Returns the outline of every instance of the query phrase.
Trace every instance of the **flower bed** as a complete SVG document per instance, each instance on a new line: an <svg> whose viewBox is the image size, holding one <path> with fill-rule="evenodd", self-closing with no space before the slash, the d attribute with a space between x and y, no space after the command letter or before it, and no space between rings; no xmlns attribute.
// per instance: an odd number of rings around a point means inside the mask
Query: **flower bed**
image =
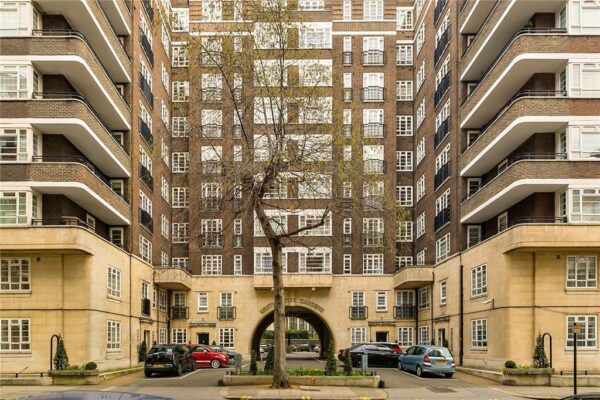
<svg viewBox="0 0 600 400"><path fill-rule="evenodd" d="M535 368L529 367L527 368L507 368L503 369L502 384L510 386L546 386L550 385L551 376L554 371L552 368Z"/></svg>
<svg viewBox="0 0 600 400"><path fill-rule="evenodd" d="M69 369L67 370L54 370L49 372L52 378L52 383L55 385L95 385L100 383L99 370L89 370Z"/></svg>

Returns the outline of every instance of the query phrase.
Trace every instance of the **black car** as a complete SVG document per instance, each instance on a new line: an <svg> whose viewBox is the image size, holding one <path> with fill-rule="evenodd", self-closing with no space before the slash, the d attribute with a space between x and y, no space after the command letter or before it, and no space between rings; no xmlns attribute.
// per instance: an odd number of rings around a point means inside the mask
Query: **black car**
<svg viewBox="0 0 600 400"><path fill-rule="evenodd" d="M217 345L211 345L209 346L213 351L217 352L226 353L229 358L229 364L234 364L236 356L236 354L234 351L225 349L223 346Z"/></svg>
<svg viewBox="0 0 600 400"><path fill-rule="evenodd" d="M390 347L381 345L369 344L363 344L350 349L349 352L353 367L360 367L361 363L362 355L366 354L368 357L368 367L395 367L397 366L400 353L394 353Z"/></svg>
<svg viewBox="0 0 600 400"><path fill-rule="evenodd" d="M567 397L563 398L563 400L600 400L600 392L595 392L597 393L589 393L574 395Z"/></svg>
<svg viewBox="0 0 600 400"><path fill-rule="evenodd" d="M188 346L181 344L173 344L171 345L156 345L151 348L145 358L144 371L146 377L151 377L153 373L174 373L180 376L186 371L193 371L195 368L195 362L191 351Z"/></svg>

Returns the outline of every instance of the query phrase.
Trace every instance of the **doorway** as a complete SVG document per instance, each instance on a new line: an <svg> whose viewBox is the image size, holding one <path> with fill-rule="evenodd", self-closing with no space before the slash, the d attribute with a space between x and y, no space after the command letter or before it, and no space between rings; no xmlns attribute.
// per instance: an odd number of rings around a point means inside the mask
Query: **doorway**
<svg viewBox="0 0 600 400"><path fill-rule="evenodd" d="M448 347L447 344L445 329L443 327L442 329L438 329L438 336L437 345L439 346Z"/></svg>
<svg viewBox="0 0 600 400"><path fill-rule="evenodd" d="M197 343L200 344L209 345L209 333L201 332L203 333L197 333Z"/></svg>
<svg viewBox="0 0 600 400"><path fill-rule="evenodd" d="M388 342L388 332L376 332L376 342Z"/></svg>

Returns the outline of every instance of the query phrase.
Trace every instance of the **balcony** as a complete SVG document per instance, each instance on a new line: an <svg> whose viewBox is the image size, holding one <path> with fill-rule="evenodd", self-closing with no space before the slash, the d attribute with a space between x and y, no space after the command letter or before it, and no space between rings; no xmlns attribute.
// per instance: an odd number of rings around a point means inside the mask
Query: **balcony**
<svg viewBox="0 0 600 400"><path fill-rule="evenodd" d="M385 52L382 50L369 50L363 52L363 66L380 66L385 64Z"/></svg>
<svg viewBox="0 0 600 400"><path fill-rule="evenodd" d="M238 124L234 124L236 125L233 125L233 139L242 139L243 134L242 130L242 126Z"/></svg>
<svg viewBox="0 0 600 400"><path fill-rule="evenodd" d="M143 209L139 208L139 223L150 232L153 232L153 219L150 213Z"/></svg>
<svg viewBox="0 0 600 400"><path fill-rule="evenodd" d="M221 102L222 100L222 88L218 87L203 87L201 90L201 101L204 102Z"/></svg>
<svg viewBox="0 0 600 400"><path fill-rule="evenodd" d="M362 239L362 243L363 247L384 247L384 232L372 231L370 232L363 232Z"/></svg>
<svg viewBox="0 0 600 400"><path fill-rule="evenodd" d="M364 211L382 211L384 210L385 198L383 195L374 195L372 196L367 196L363 197L363 207Z"/></svg>
<svg viewBox="0 0 600 400"><path fill-rule="evenodd" d="M0 180L5 187L29 189L34 189L42 194L62 194L107 224L112 225L129 225L130 206L128 202L113 191L108 183L108 179L88 161L82 157L72 156L44 156L35 159L33 163L17 163L3 164L0 170Z"/></svg>
<svg viewBox="0 0 600 400"><path fill-rule="evenodd" d="M152 23L154 20L154 11L152 7L152 0L142 0L142 4L144 9L150 20Z"/></svg>
<svg viewBox="0 0 600 400"><path fill-rule="evenodd" d="M437 0L434 11L434 24L438 24L437 23L446 5L448 0Z"/></svg>
<svg viewBox="0 0 600 400"><path fill-rule="evenodd" d="M429 285L433 283L433 266L418 266L413 265L402 267L396 271L393 278L394 289L414 289Z"/></svg>
<svg viewBox="0 0 600 400"><path fill-rule="evenodd" d="M437 231L443 227L450 222L451 216L451 208L448 206L436 214L434 220L434 230Z"/></svg>
<svg viewBox="0 0 600 400"><path fill-rule="evenodd" d="M243 101L243 91L241 87L237 87L233 89L233 97L232 95L234 102L238 103Z"/></svg>
<svg viewBox="0 0 600 400"><path fill-rule="evenodd" d="M223 130L222 125L212 124L205 124L201 125L201 136L202 138L213 139L219 139L223 138Z"/></svg>
<svg viewBox="0 0 600 400"><path fill-rule="evenodd" d="M217 308L217 316L218 320L225 321L231 321L236 319L236 307L232 306L220 306L218 307Z"/></svg>
<svg viewBox="0 0 600 400"><path fill-rule="evenodd" d="M140 164L139 165L139 175L140 179L150 191L153 191L153 187L154 183L152 174L144 165Z"/></svg>
<svg viewBox="0 0 600 400"><path fill-rule="evenodd" d="M565 189L570 185L597 185L600 174L600 163L574 160L565 160L565 154L543 153L526 153L517 156L507 162L497 175L492 175L484 180L480 189L469 197L464 199L461 204L461 223L482 223L494 217L530 195L539 192L557 192Z"/></svg>
<svg viewBox="0 0 600 400"><path fill-rule="evenodd" d="M114 82L131 82L130 72L132 68L131 63L119 39L118 35L126 35L130 33L130 16L125 13L122 17L109 19L100 4L104 4L105 0L98 1L78 0L67 1L63 0L45 0L36 5L41 14L54 15L62 15L74 29L82 33L89 42L106 70ZM119 8L123 10L122 0L114 0ZM47 51L53 51L52 46L48 46ZM122 14L115 10L112 14ZM113 24L119 32L115 32Z"/></svg>
<svg viewBox="0 0 600 400"><path fill-rule="evenodd" d="M192 286L192 277L188 271L178 267L156 267L154 270L154 280L156 284L163 288L173 290L191 290Z"/></svg>
<svg viewBox="0 0 600 400"><path fill-rule="evenodd" d="M366 320L368 317L368 307L366 306L350 306L349 309L349 318L352 320Z"/></svg>
<svg viewBox="0 0 600 400"><path fill-rule="evenodd" d="M451 75L449 71L442 79L438 84L434 94L434 107L438 108L437 107L441 101L444 97L450 87L451 79Z"/></svg>
<svg viewBox="0 0 600 400"><path fill-rule="evenodd" d="M151 300L147 298L143 298L142 300L141 298L141 313L142 315L147 317L151 315Z"/></svg>
<svg viewBox="0 0 600 400"><path fill-rule="evenodd" d="M212 52L208 52L204 51L201 54L201 65L205 67L216 67L222 63L221 57L222 57L221 53L217 51Z"/></svg>
<svg viewBox="0 0 600 400"><path fill-rule="evenodd" d="M385 126L383 123L369 122L371 123L364 124L362 125L363 131L363 137L368 138L384 138L385 136Z"/></svg>
<svg viewBox="0 0 600 400"><path fill-rule="evenodd" d="M207 175L221 175L223 172L223 170L221 162L217 160L209 160L207 161L203 161L201 162L201 166L202 174Z"/></svg>
<svg viewBox="0 0 600 400"><path fill-rule="evenodd" d="M438 171L436 173L434 179L434 189L437 190L449 177L451 173L451 163L449 160L446 164L442 165Z"/></svg>
<svg viewBox="0 0 600 400"><path fill-rule="evenodd" d="M444 120L436 130L435 134L434 135L434 148L437 148L440 144L448 135L450 131L451 127L451 118L449 115L448 118Z"/></svg>
<svg viewBox="0 0 600 400"><path fill-rule="evenodd" d="M243 235L233 235L233 241L232 239L233 247L236 248L242 248L243 246Z"/></svg>
<svg viewBox="0 0 600 400"><path fill-rule="evenodd" d="M146 123L146 122L139 118L139 130L142 137L147 144L151 147L153 146L153 136L152 132L150 128Z"/></svg>
<svg viewBox="0 0 600 400"><path fill-rule="evenodd" d="M104 122L113 130L129 130L131 114L129 107L114 84L112 78L107 72L92 46L80 32L71 30L34 30L31 37L18 37L12 38L0 47L0 57L7 59L16 58L30 61L40 75L61 75L65 77L73 88L75 92L86 98ZM50 92L49 88L45 90Z"/></svg>
<svg viewBox="0 0 600 400"><path fill-rule="evenodd" d="M507 156L537 132L555 132L567 125L569 121L586 119L598 114L594 111L600 109L600 99L581 99L561 97L519 97L505 105L502 109L481 132L476 141L464 150L459 160L461 176L481 176L498 164Z"/></svg>
<svg viewBox="0 0 600 400"><path fill-rule="evenodd" d="M351 124L344 124L342 127L342 135L347 138L351 137L353 129Z"/></svg>
<svg viewBox="0 0 600 400"><path fill-rule="evenodd" d="M444 54L445 50L449 43L450 39L450 32L451 26L449 25L448 27L440 37L436 45L434 52L434 65L437 65L438 62L443 54Z"/></svg>
<svg viewBox="0 0 600 400"><path fill-rule="evenodd" d="M171 320L185 320L189 319L189 307L183 306L173 306L175 307L170 307L170 311L169 316Z"/></svg>
<svg viewBox="0 0 600 400"><path fill-rule="evenodd" d="M352 52L350 51L344 51L342 54L342 65L345 66L351 66L353 62Z"/></svg>
<svg viewBox="0 0 600 400"><path fill-rule="evenodd" d="M352 88L343 88L343 101L346 102L351 102L353 98L353 95Z"/></svg>
<svg viewBox="0 0 600 400"><path fill-rule="evenodd" d="M362 90L362 102L383 102L385 99L385 94L384 87L376 86L372 86L368 87L364 87Z"/></svg>
<svg viewBox="0 0 600 400"><path fill-rule="evenodd" d="M460 10L460 34L473 34L477 33L485 20L494 6L496 6L497 1L475 0L464 0Z"/></svg>
<svg viewBox="0 0 600 400"><path fill-rule="evenodd" d="M342 239L342 247L352 247L352 234L343 234Z"/></svg>
<svg viewBox="0 0 600 400"><path fill-rule="evenodd" d="M143 50L144 55L145 54L148 61L153 68L154 66L154 54L152 49L152 45L149 40L145 33L141 30L140 31L140 43Z"/></svg>
<svg viewBox="0 0 600 400"><path fill-rule="evenodd" d="M140 73L139 75L140 77L140 89L144 97L152 109L154 107L154 103L152 89L145 77Z"/></svg>
<svg viewBox="0 0 600 400"><path fill-rule="evenodd" d="M374 159L366 159L368 160L363 160L364 169L364 173L369 174L381 174L385 173L386 169L386 163L384 160Z"/></svg>
<svg viewBox="0 0 600 400"><path fill-rule="evenodd" d="M394 314L394 319L412 319L416 318L417 311L417 307L414 305L402 305L398 306L394 306L393 312Z"/></svg>
<svg viewBox="0 0 600 400"><path fill-rule="evenodd" d="M283 279L284 287L289 288L331 288L333 283L333 275L320 273L316 274L306 273L283 273ZM273 279L271 274L255 274L253 277L254 288L258 290L262 290L264 289L269 290L273 288Z"/></svg>
<svg viewBox="0 0 600 400"><path fill-rule="evenodd" d="M223 235L219 232L205 232L200 234L200 238L201 248L223 248Z"/></svg>
<svg viewBox="0 0 600 400"><path fill-rule="evenodd" d="M223 209L223 198L219 196L210 196L208 197L203 197L201 200L202 210L205 211L222 211Z"/></svg>
<svg viewBox="0 0 600 400"><path fill-rule="evenodd" d="M21 121L26 120L36 129L46 135L64 135L79 151L105 174L112 177L126 178L130 176L130 165L131 161L126 151L114 138L109 127L104 123L84 97L72 93L46 95L36 93L32 100L1 100L0 105L0 113L3 123L10 124L17 124Z"/></svg>

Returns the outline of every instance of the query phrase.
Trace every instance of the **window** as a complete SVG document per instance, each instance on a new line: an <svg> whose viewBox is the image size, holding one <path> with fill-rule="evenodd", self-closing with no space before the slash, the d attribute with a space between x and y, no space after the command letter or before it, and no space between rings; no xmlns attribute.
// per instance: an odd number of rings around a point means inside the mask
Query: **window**
<svg viewBox="0 0 600 400"><path fill-rule="evenodd" d="M419 28L418 28L415 36L416 48L417 55L419 54L423 46L425 39L425 22L423 22Z"/></svg>
<svg viewBox="0 0 600 400"><path fill-rule="evenodd" d="M298 217L298 228L304 228L307 226L315 225L321 222L325 210L304 210ZM311 236L329 236L332 234L331 213L328 213L324 219L324 223L318 227L301 233L302 235Z"/></svg>
<svg viewBox="0 0 600 400"><path fill-rule="evenodd" d="M167 310L167 302L168 304L167 297L167 291L163 289L159 289L159 310L162 311L166 312Z"/></svg>
<svg viewBox="0 0 600 400"><path fill-rule="evenodd" d="M471 347L475 349L487 349L487 319L478 319L476 320L472 320L471 323L472 330L471 331Z"/></svg>
<svg viewBox="0 0 600 400"><path fill-rule="evenodd" d="M180 43L176 44L173 44L172 49L172 67L188 67L189 63L189 55L188 50L187 43Z"/></svg>
<svg viewBox="0 0 600 400"><path fill-rule="evenodd" d="M396 153L397 155L396 171L412 171L413 169L413 152L411 151L397 151Z"/></svg>
<svg viewBox="0 0 600 400"><path fill-rule="evenodd" d="M423 98L416 111L416 117L417 129L420 127L425 118L425 98Z"/></svg>
<svg viewBox="0 0 600 400"><path fill-rule="evenodd" d="M140 257L145 261L149 263L152 263L152 242L143 236L139 234L139 247Z"/></svg>
<svg viewBox="0 0 600 400"><path fill-rule="evenodd" d="M413 45L406 45L398 44L396 48L397 52L397 56L396 63L399 66L413 66Z"/></svg>
<svg viewBox="0 0 600 400"><path fill-rule="evenodd" d="M31 339L30 337L31 319L16 319L2 318L0 321L0 352L8 352L31 351Z"/></svg>
<svg viewBox="0 0 600 400"><path fill-rule="evenodd" d="M384 271L383 254L363 254L363 274L368 275L383 274Z"/></svg>
<svg viewBox="0 0 600 400"><path fill-rule="evenodd" d="M172 223L172 243L189 243L189 223Z"/></svg>
<svg viewBox="0 0 600 400"><path fill-rule="evenodd" d="M445 305L447 301L447 282L448 281L444 280L440 282L440 305Z"/></svg>
<svg viewBox="0 0 600 400"><path fill-rule="evenodd" d="M187 329L183 328L176 328L172 329L172 343L179 344L186 344L187 342Z"/></svg>
<svg viewBox="0 0 600 400"><path fill-rule="evenodd" d="M508 225L508 216L507 212L504 212L497 217L497 232L501 232L507 229Z"/></svg>
<svg viewBox="0 0 600 400"><path fill-rule="evenodd" d="M413 257L411 256L396 256L396 264L395 266L397 270L408 266L412 266L413 264Z"/></svg>
<svg viewBox="0 0 600 400"><path fill-rule="evenodd" d="M423 212L417 217L416 224L416 237L418 238L422 236L425 232L426 227L425 222L425 212Z"/></svg>
<svg viewBox="0 0 600 400"><path fill-rule="evenodd" d="M34 20L38 14L29 1L13 1L11 2L0 2L0 14L2 17L0 20L0 36L21 36L28 35L32 25L30 20L29 13L31 9L34 14ZM35 26L34 29L38 29Z"/></svg>
<svg viewBox="0 0 600 400"><path fill-rule="evenodd" d="M352 272L352 255L350 254L344 254L343 257L343 273L346 274L351 274Z"/></svg>
<svg viewBox="0 0 600 400"><path fill-rule="evenodd" d="M383 20L383 6L384 0L364 0L363 7L363 20Z"/></svg>
<svg viewBox="0 0 600 400"><path fill-rule="evenodd" d="M169 239L170 231L170 222L168 218L163 214L161 214L161 233L164 238Z"/></svg>
<svg viewBox="0 0 600 400"><path fill-rule="evenodd" d="M19 224L28 224L27 202L28 192L0 192L0 225ZM37 218L37 215L33 216Z"/></svg>
<svg viewBox="0 0 600 400"><path fill-rule="evenodd" d="M430 343L430 333L429 326L425 325L426 326L421 326L417 329L419 329L419 345L429 345Z"/></svg>
<svg viewBox="0 0 600 400"><path fill-rule="evenodd" d="M117 321L107 320L107 351L111 352L115 352L120 351L121 347L121 322Z"/></svg>
<svg viewBox="0 0 600 400"><path fill-rule="evenodd" d="M180 8L176 9L172 9L171 17L172 24L171 24L173 32L189 32L189 9L185 8Z"/></svg>
<svg viewBox="0 0 600 400"><path fill-rule="evenodd" d="M576 222L596 222L600 221L600 189L570 189L571 199L571 212L569 221Z"/></svg>
<svg viewBox="0 0 600 400"><path fill-rule="evenodd" d="M159 344L166 344L167 342L167 328L159 328Z"/></svg>
<svg viewBox="0 0 600 400"><path fill-rule="evenodd" d="M416 90L418 93L426 77L425 65L425 61L423 60L418 69L416 75Z"/></svg>
<svg viewBox="0 0 600 400"><path fill-rule="evenodd" d="M419 296L419 310L421 310L426 309L430 307L430 292L429 287L422 287L424 288L420 288L418 292Z"/></svg>
<svg viewBox="0 0 600 400"><path fill-rule="evenodd" d="M425 156L425 135L419 142L417 146L416 153L416 162L418 166Z"/></svg>
<svg viewBox="0 0 600 400"><path fill-rule="evenodd" d="M163 99L161 99L161 119L168 130L169 126L170 118L170 113L169 109L167 105Z"/></svg>
<svg viewBox="0 0 600 400"><path fill-rule="evenodd" d="M41 152L41 139L39 134L29 129L5 128L0 130L0 161L27 161L31 159L31 156L38 156ZM29 142L33 144L33 152L28 151Z"/></svg>
<svg viewBox="0 0 600 400"><path fill-rule="evenodd" d="M450 143L448 143L442 151L436 158L435 163L435 172L436 174L445 166L450 162ZM439 182L438 186L442 184L440 183ZM449 172L448 175L449 177Z"/></svg>
<svg viewBox="0 0 600 400"><path fill-rule="evenodd" d="M31 289L30 274L30 259L26 258L2 258L0 261L0 291L28 291Z"/></svg>
<svg viewBox="0 0 600 400"><path fill-rule="evenodd" d="M579 315L577 316L567 316L567 337L566 344L567 348L572 348L574 345L574 341L573 324L576 323L582 327L580 331L577 335L577 348L586 348L593 349L597 348L597 316L593 315Z"/></svg>
<svg viewBox="0 0 600 400"><path fill-rule="evenodd" d="M398 290L400 291L396 291L396 306L414 306L415 304L415 292L412 290Z"/></svg>
<svg viewBox="0 0 600 400"><path fill-rule="evenodd" d="M343 5L342 14L343 12L342 19L345 20L351 20L352 18L352 0L343 0Z"/></svg>
<svg viewBox="0 0 600 400"><path fill-rule="evenodd" d="M172 117L172 137L188 137L189 135L189 130L187 117Z"/></svg>
<svg viewBox="0 0 600 400"><path fill-rule="evenodd" d="M397 81L396 100L399 101L413 101L413 80L400 80L402 81Z"/></svg>
<svg viewBox="0 0 600 400"><path fill-rule="evenodd" d="M124 241L124 232L123 228L117 227L110 227L109 230L109 239L111 243L119 247L123 247Z"/></svg>
<svg viewBox="0 0 600 400"><path fill-rule="evenodd" d="M160 265L164 267L169 267L169 255L166 253L162 251L161 252L161 263Z"/></svg>
<svg viewBox="0 0 600 400"><path fill-rule="evenodd" d="M571 63L569 66L571 74L567 76L569 95L576 97L600 97L600 63Z"/></svg>
<svg viewBox="0 0 600 400"><path fill-rule="evenodd" d="M108 267L107 274L107 296L115 298L121 298L121 271L113 267Z"/></svg>
<svg viewBox="0 0 600 400"><path fill-rule="evenodd" d="M412 207L413 203L413 186L396 186L396 195L397 205L403 207Z"/></svg>
<svg viewBox="0 0 600 400"><path fill-rule="evenodd" d="M387 311L387 293L385 292L376 292L376 311L379 312L383 312Z"/></svg>
<svg viewBox="0 0 600 400"><path fill-rule="evenodd" d="M411 8L404 8L398 7L396 10L396 30L401 31L406 30L413 31L413 12Z"/></svg>
<svg viewBox="0 0 600 400"><path fill-rule="evenodd" d="M198 312L208 312L208 292L199 292L198 295Z"/></svg>
<svg viewBox="0 0 600 400"><path fill-rule="evenodd" d="M172 173L183 173L188 172L189 168L189 152L172 152Z"/></svg>
<svg viewBox="0 0 600 400"><path fill-rule="evenodd" d="M234 256L234 275L242 275L243 270L242 255L237 254L235 255Z"/></svg>
<svg viewBox="0 0 600 400"><path fill-rule="evenodd" d="M30 70L32 70L30 66L26 65L0 65L0 99L24 99L30 97L29 78Z"/></svg>
<svg viewBox="0 0 600 400"><path fill-rule="evenodd" d="M188 193L188 187L172 187L172 208L184 208L188 207L189 198Z"/></svg>
<svg viewBox="0 0 600 400"><path fill-rule="evenodd" d="M482 265L471 269L471 296L474 297L481 296L487 294L487 265Z"/></svg>
<svg viewBox="0 0 600 400"><path fill-rule="evenodd" d="M331 23L321 22L311 22L309 23L301 23L299 30L299 47L302 49L331 48L332 34Z"/></svg>
<svg viewBox="0 0 600 400"><path fill-rule="evenodd" d="M414 345L413 339L414 335L413 329L412 327L399 327L398 330L398 335L397 342L399 346L405 349Z"/></svg>
<svg viewBox="0 0 600 400"><path fill-rule="evenodd" d="M234 328L219 328L219 344L224 347L233 349L235 347L234 334Z"/></svg>
<svg viewBox="0 0 600 400"><path fill-rule="evenodd" d="M151 218L152 214L152 202L148 196L141 190L139 191L140 201L140 208L145 211L150 215Z"/></svg>
<svg viewBox="0 0 600 400"><path fill-rule="evenodd" d="M172 84L172 102L187 102L189 99L189 81L173 81Z"/></svg>
<svg viewBox="0 0 600 400"><path fill-rule="evenodd" d="M222 0L209 0L211 1L203 0L202 3L202 21L218 21L222 19Z"/></svg>
<svg viewBox="0 0 600 400"><path fill-rule="evenodd" d="M399 221L398 226L398 231L396 241L399 242L412 242L413 238L413 225L412 221Z"/></svg>
<svg viewBox="0 0 600 400"><path fill-rule="evenodd" d="M367 341L366 336L366 328L362 327L354 327L352 328L351 329L351 344L354 345L364 343Z"/></svg>
<svg viewBox="0 0 600 400"><path fill-rule="evenodd" d="M396 119L396 134L399 136L412 136L413 134L413 125L412 116L397 116Z"/></svg>
<svg viewBox="0 0 600 400"><path fill-rule="evenodd" d="M169 32L167 28L163 22L161 25L161 43L165 52L166 52L167 56L170 56L171 40ZM166 87L168 91L168 85L164 86Z"/></svg>
<svg viewBox="0 0 600 400"><path fill-rule="evenodd" d="M254 248L254 272L257 274L271 274L273 266L273 260L271 255L270 248ZM287 253L283 253L281 259L282 269L285 273L287 270Z"/></svg>
<svg viewBox="0 0 600 400"><path fill-rule="evenodd" d="M481 226L477 225L471 225L467 226L467 248L469 248L475 245L481 241Z"/></svg>
<svg viewBox="0 0 600 400"><path fill-rule="evenodd" d="M417 253L416 257L417 263L417 265L422 266L420 265L425 265L426 250L428 250L425 248Z"/></svg>
<svg viewBox="0 0 600 400"><path fill-rule="evenodd" d="M168 203L169 203L170 189L169 184L167 180L164 176L161 176L161 195L164 200Z"/></svg>
<svg viewBox="0 0 600 400"><path fill-rule="evenodd" d="M383 237L384 233L384 222L383 218L363 218L363 246L379 247L384 245Z"/></svg>
<svg viewBox="0 0 600 400"><path fill-rule="evenodd" d="M180 268L186 270L190 269L189 268L189 258L187 257L173 257L171 260L171 266L173 267Z"/></svg>
<svg viewBox="0 0 600 400"><path fill-rule="evenodd" d="M416 193L416 197L417 203L425 194L425 175L423 174L417 181Z"/></svg>
<svg viewBox="0 0 600 400"><path fill-rule="evenodd" d="M592 0L588 1L578 1L568 2L567 5L569 8L567 12L566 6L560 13L560 26L567 29L567 17L569 21L568 27L570 34L583 34L581 33L598 34L600 31L600 5L597 1Z"/></svg>
<svg viewBox="0 0 600 400"><path fill-rule="evenodd" d="M597 258L594 256L567 256L567 277L566 281L567 288L597 288Z"/></svg>
<svg viewBox="0 0 600 400"><path fill-rule="evenodd" d="M222 255L202 255L201 262L201 269L202 275L222 275Z"/></svg>

